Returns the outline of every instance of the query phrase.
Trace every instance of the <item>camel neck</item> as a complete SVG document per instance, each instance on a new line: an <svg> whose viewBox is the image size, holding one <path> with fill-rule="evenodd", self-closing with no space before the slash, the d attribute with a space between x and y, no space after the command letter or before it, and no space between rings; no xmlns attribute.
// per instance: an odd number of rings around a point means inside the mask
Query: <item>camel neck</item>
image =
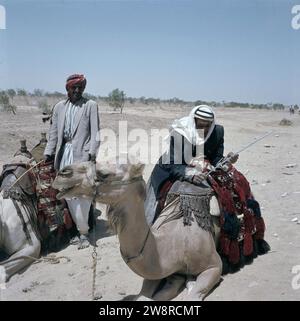
<svg viewBox="0 0 300 321"><path fill-rule="evenodd" d="M133 257L139 254L142 247L147 237L149 231L149 227L146 221L144 211L144 202L142 198L135 193L131 192L125 197L124 202L118 206L121 210L122 220L121 225L118 229L118 234L123 255L127 257Z"/></svg>
<svg viewBox="0 0 300 321"><path fill-rule="evenodd" d="M146 221L144 207L144 199L134 191L134 186L131 186L122 202L118 204L118 209L116 209L122 217L122 221L118 229L118 235L120 243L120 250L124 260L134 272L144 277L148 274L159 273L160 269L159 258L156 249L157 249L156 242L151 229ZM153 266L157 267L157 271L153 271Z"/></svg>

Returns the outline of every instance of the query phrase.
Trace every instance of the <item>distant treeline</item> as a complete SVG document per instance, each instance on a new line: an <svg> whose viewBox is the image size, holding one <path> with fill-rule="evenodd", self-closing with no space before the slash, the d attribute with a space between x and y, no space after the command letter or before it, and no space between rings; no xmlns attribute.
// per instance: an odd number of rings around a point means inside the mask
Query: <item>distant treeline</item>
<svg viewBox="0 0 300 321"><path fill-rule="evenodd" d="M291 107L279 103L257 104L244 103L231 101L232 102L227 102L205 101L201 100L193 101L185 101L176 97L169 99L165 99L146 97L143 96L138 98L132 97L127 97L123 91L122 92L126 104L139 105L137 104L146 105L156 105L158 106L163 105L182 106L180 107L195 105L206 104L215 107L237 107L241 108L264 109L283 110L288 107ZM32 93L23 89L16 89L0 90L0 108L8 110L12 108L17 108L14 104L14 98L19 97L28 98L32 97L38 100L37 106L43 109L47 109L47 105L50 105L47 98L51 98L51 101L63 99L66 95L60 92L55 91L53 92L48 92L41 89L34 89ZM109 105L111 102L111 93L106 96L98 96L84 92L84 96L89 99L105 102ZM298 105L294 105L295 110L299 109ZM116 89L111 92L119 91Z"/></svg>

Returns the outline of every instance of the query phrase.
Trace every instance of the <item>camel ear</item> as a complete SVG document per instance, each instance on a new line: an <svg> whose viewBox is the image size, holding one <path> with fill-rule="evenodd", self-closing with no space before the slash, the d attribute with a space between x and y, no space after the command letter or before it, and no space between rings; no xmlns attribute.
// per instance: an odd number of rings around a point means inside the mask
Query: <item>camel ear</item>
<svg viewBox="0 0 300 321"><path fill-rule="evenodd" d="M127 154L128 168L128 174L129 178L133 178L135 177L142 176L144 170L145 164L141 163L137 157L135 155L131 154ZM125 167L127 167L126 165Z"/></svg>
<svg viewBox="0 0 300 321"><path fill-rule="evenodd" d="M141 164L141 163L136 155L135 155L131 153L125 154L125 152L123 156L125 160L126 159L127 159L127 163L132 165L136 165Z"/></svg>
<svg viewBox="0 0 300 321"><path fill-rule="evenodd" d="M134 178L140 176L144 175L143 174L144 168L145 168L145 164L139 163L137 164L130 165L129 176L130 178Z"/></svg>
<svg viewBox="0 0 300 321"><path fill-rule="evenodd" d="M66 177L71 177L73 174L73 170L71 166L69 165L65 167L60 170L59 170L58 174L61 176Z"/></svg>
<svg viewBox="0 0 300 321"><path fill-rule="evenodd" d="M87 172L87 166L83 164L82 164L77 167L77 171L79 174L83 174Z"/></svg>

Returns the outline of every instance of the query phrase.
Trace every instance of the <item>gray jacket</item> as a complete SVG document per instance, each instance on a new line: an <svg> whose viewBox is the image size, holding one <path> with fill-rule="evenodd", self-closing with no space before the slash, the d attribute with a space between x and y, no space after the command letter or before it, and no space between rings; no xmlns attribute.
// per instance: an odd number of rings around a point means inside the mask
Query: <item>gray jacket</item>
<svg viewBox="0 0 300 321"><path fill-rule="evenodd" d="M72 139L73 154L74 162L82 162L88 160L88 154L97 154L100 142L98 133L100 128L99 120L98 107L97 102L83 98L77 103L81 106L76 115L75 122L75 130ZM64 128L66 109L67 108L66 99L56 104L53 109L52 119L52 123L50 128L48 142L43 155L52 155L55 153L54 168L59 170L59 165L61 160L64 143Z"/></svg>

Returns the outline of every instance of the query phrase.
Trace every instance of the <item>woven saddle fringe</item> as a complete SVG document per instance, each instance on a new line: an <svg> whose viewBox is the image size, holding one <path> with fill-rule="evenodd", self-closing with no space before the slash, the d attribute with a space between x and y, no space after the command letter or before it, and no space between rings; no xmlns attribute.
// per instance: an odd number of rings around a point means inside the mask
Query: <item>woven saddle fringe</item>
<svg viewBox="0 0 300 321"><path fill-rule="evenodd" d="M213 222L210 213L210 208L209 204L211 196L211 194L205 195L190 195L182 194L178 195L170 193L169 192L166 203L168 204L175 200L175 198L179 197L179 205L181 216L183 216L183 224L186 226L190 226L194 220L197 222L198 226L206 231L211 232L214 236L214 231Z"/></svg>

